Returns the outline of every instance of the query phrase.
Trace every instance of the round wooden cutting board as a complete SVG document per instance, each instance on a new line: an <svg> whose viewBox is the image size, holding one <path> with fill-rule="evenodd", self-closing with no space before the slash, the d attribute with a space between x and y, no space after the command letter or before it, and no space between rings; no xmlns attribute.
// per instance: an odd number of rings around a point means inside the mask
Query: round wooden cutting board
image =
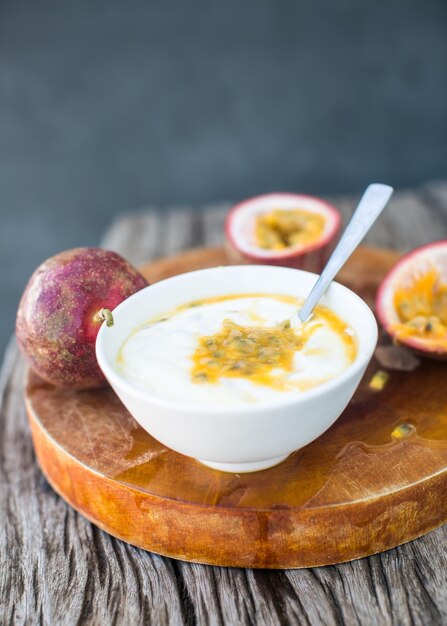
<svg viewBox="0 0 447 626"><path fill-rule="evenodd" d="M57 389L29 374L25 400L38 461L49 482L63 498L92 522L117 537L148 550L179 559L226 566L281 568L317 566L350 560L388 549L424 534L447 521L447 363L425 361L412 371L389 371L389 382L381 392L370 389L369 382L381 365L374 359L352 401L338 421L321 437L272 469L250 474L228 474L215 471L164 447L139 427L110 389L82 392ZM377 286L397 257L394 252L363 247L355 253L338 278L371 303ZM151 282L182 272L227 263L223 249L216 248L189 251L149 265L142 270Z"/></svg>

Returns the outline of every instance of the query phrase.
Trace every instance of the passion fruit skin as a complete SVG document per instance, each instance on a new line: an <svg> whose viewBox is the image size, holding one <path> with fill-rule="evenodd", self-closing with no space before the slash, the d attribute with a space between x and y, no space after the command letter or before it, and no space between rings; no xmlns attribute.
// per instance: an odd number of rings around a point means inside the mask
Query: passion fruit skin
<svg viewBox="0 0 447 626"><path fill-rule="evenodd" d="M309 246L306 250L298 253L285 255L272 256L268 258L264 258L254 255L249 255L242 252L228 239L225 243L225 250L228 258L231 263L236 265L252 264L280 266L303 270L315 273L320 273L326 264L336 245L337 241L335 240L327 242L322 245Z"/></svg>
<svg viewBox="0 0 447 626"><path fill-rule="evenodd" d="M134 267L118 254L98 248L76 248L55 255L40 265L31 276L20 301L16 322L16 334L19 346L27 362L41 378L56 386L78 389L89 389L107 385L106 380L97 363L95 353L95 341L102 321L96 314L103 308L113 309L127 297L147 286L147 281Z"/></svg>
<svg viewBox="0 0 447 626"><path fill-rule="evenodd" d="M391 268L383 280L377 292L375 304L376 315L385 332L392 338L394 344L404 346L420 357L438 361L447 361L447 351L441 347L432 343L428 345L423 338L413 337L402 339L397 339L390 317L388 308L386 304L388 294L393 292L395 289L396 278L400 273L404 274L405 268L411 263L418 261L418 257L427 254L436 254L440 251L444 252L447 259L447 240L441 240L421 246L406 254Z"/></svg>

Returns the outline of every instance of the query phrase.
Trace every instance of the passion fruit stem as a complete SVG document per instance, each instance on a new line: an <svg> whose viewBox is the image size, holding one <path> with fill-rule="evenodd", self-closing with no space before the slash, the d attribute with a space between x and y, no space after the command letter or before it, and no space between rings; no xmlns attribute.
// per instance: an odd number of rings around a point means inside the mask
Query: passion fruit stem
<svg viewBox="0 0 447 626"><path fill-rule="evenodd" d="M107 308L102 308L96 315L97 319L102 322L106 322L106 326L110 327L114 325L114 320L112 312Z"/></svg>

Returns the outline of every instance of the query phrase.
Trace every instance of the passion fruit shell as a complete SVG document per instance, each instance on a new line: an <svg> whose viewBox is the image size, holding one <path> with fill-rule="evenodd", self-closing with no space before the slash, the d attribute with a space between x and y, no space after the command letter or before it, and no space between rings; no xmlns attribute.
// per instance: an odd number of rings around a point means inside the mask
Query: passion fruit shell
<svg viewBox="0 0 447 626"><path fill-rule="evenodd" d="M337 209L328 203L316 197L306 195L289 193L272 193L251 198L235 205L229 212L225 223L226 245L230 260L235 263L246 263L280 265L317 272L321 271L336 244L341 226L341 217ZM286 245L281 249L270 249L260 245L256 238L256 231L258 220L275 211L300 211L323 218L323 225L320 233L307 242L303 241L293 245Z"/></svg>
<svg viewBox="0 0 447 626"><path fill-rule="evenodd" d="M393 339L395 343L404 345L422 356L435 359L447 359L447 239L422 246L403 256L389 272L379 288L376 299L376 310L378 318L385 330Z"/></svg>

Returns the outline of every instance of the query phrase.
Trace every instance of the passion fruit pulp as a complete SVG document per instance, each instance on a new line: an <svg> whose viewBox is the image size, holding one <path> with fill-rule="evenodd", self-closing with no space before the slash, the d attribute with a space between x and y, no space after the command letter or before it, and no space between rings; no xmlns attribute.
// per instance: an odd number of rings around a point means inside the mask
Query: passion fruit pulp
<svg viewBox="0 0 447 626"><path fill-rule="evenodd" d="M408 346L423 356L447 359L447 241L439 241L419 248L404 256L391 270L385 278L377 294L376 308L379 319L385 329L395 342Z"/></svg>
<svg viewBox="0 0 447 626"><path fill-rule="evenodd" d="M238 204L231 209L227 217L225 228L228 254L233 262L242 263L258 263L287 266L319 272L323 267L335 245L341 225L341 218L336 208L320 199L306 195L283 193L273 193L252 198Z"/></svg>
<svg viewBox="0 0 447 626"><path fill-rule="evenodd" d="M299 245L307 245L317 242L323 232L325 224L325 217L318 213L309 211L299 208L290 210L280 209L276 209L258 216L255 223L255 240L257 245L266 250L282 250Z"/></svg>

